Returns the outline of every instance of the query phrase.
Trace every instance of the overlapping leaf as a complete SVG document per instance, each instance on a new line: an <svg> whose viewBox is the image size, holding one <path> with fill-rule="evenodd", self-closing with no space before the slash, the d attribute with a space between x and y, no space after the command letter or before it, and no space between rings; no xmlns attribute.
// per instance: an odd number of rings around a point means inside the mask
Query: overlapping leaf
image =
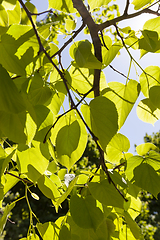
<svg viewBox="0 0 160 240"><path fill-rule="evenodd" d="M142 1L137 0L133 0L132 3L134 5L134 9L137 10L138 10L148 4L153 2L155 0L140 0Z"/></svg>
<svg viewBox="0 0 160 240"><path fill-rule="evenodd" d="M63 0L55 1L49 0L49 8L51 8L65 12L72 13L76 11L77 10L73 7L73 3L72 0Z"/></svg>
<svg viewBox="0 0 160 240"><path fill-rule="evenodd" d="M151 66L147 67L144 71L146 72L144 72L140 75L139 79L141 86L142 93L143 93L145 97L149 97L149 89L154 86L160 85L160 68L157 66Z"/></svg>
<svg viewBox="0 0 160 240"><path fill-rule="evenodd" d="M137 114L140 119L145 122L150 123L153 125L154 125L154 124L158 119L159 121L160 115L160 109L159 109L153 104L149 98L147 98L142 100L141 100L137 107Z"/></svg>
<svg viewBox="0 0 160 240"><path fill-rule="evenodd" d="M108 160L110 162L116 164L114 163L118 164L121 159L122 157L123 159L123 152L127 152L128 151L130 147L130 143L127 137L119 133L115 135L112 139L108 145L106 149L106 160Z"/></svg>
<svg viewBox="0 0 160 240"><path fill-rule="evenodd" d="M102 67L102 64L94 55L91 50L92 46L90 42L87 40L83 40L85 41L80 41L76 42L71 46L70 50L70 54L73 59L75 59L75 60L77 64L80 68L99 69L103 68Z"/></svg>
<svg viewBox="0 0 160 240"><path fill-rule="evenodd" d="M108 98L115 103L118 113L119 118L118 119L119 130L122 127L127 117L135 103L139 95L140 89L139 83L134 80L130 80L125 86L124 84L117 82L111 82L107 85L109 85L109 88L105 89L103 93L104 96Z"/></svg>
<svg viewBox="0 0 160 240"><path fill-rule="evenodd" d="M73 195L71 199L70 206L71 215L76 224L80 227L85 229L92 228L95 230L96 230L103 220L103 214L101 210L97 207L96 206L96 202L93 198L92 196L88 196L85 198L81 197L77 195Z"/></svg>
<svg viewBox="0 0 160 240"><path fill-rule="evenodd" d="M79 93L87 93L93 86L93 81L94 75L93 77L94 70L90 70L86 68L77 68L72 66L69 72L72 79L72 86L75 91ZM104 74L105 73L101 72L100 85L100 91L107 87L106 79ZM91 93L86 96L93 99L94 95L93 90Z"/></svg>
<svg viewBox="0 0 160 240"><path fill-rule="evenodd" d="M99 183L97 182L92 182L87 185L89 185L89 189L93 197L103 204L108 206L112 206L116 207L123 208L123 203L124 201L122 197L117 191L113 185L108 182L108 179L106 179Z"/></svg>
<svg viewBox="0 0 160 240"><path fill-rule="evenodd" d="M88 0L88 3L91 9L98 8L102 6L108 5L110 1L111 3L111 0Z"/></svg>
<svg viewBox="0 0 160 240"><path fill-rule="evenodd" d="M101 96L92 100L89 105L82 105L81 110L86 121L88 125L98 139L104 151L106 151L107 144L109 143L112 138L116 133L118 129L118 116L116 108L113 102L106 98Z"/></svg>

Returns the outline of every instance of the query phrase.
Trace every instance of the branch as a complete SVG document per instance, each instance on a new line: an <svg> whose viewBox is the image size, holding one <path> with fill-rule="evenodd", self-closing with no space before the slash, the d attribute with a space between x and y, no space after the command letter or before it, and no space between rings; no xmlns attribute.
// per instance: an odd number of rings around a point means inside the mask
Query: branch
<svg viewBox="0 0 160 240"><path fill-rule="evenodd" d="M51 56L51 58L55 57L55 56L60 54L73 40L83 29L83 28L87 25L83 22L80 28L76 31L75 32L71 38L66 42L64 44L56 53Z"/></svg>
<svg viewBox="0 0 160 240"><path fill-rule="evenodd" d="M29 181L19 177L14 174L7 171L3 174L7 174L12 176L20 180L25 183L34 184L33 182Z"/></svg>
<svg viewBox="0 0 160 240"><path fill-rule="evenodd" d="M129 4L129 0L127 0L125 9L123 15L128 15Z"/></svg>
<svg viewBox="0 0 160 240"><path fill-rule="evenodd" d="M127 77L127 76L116 69L110 64L109 67L114 71L121 75L129 80L131 79Z"/></svg>
<svg viewBox="0 0 160 240"><path fill-rule="evenodd" d="M72 108L60 115L59 115L54 123L47 132L44 139L43 143L45 143L47 139L47 137L52 128L54 128L56 124L61 117L65 115L69 112L74 109L78 109L77 108L86 97L89 93L93 91L93 88L91 88L88 92L84 94L80 101Z"/></svg>
<svg viewBox="0 0 160 240"><path fill-rule="evenodd" d="M39 36L35 25L33 21L31 16L32 14L28 9L25 4L24 4L22 0L18 0L20 4L21 4L27 15L32 25L34 31L36 35L39 45L39 49L38 56L43 50L44 49L42 44L41 43L40 37Z"/></svg>
<svg viewBox="0 0 160 240"><path fill-rule="evenodd" d="M31 15L36 15L37 16L47 13L53 13L54 15L54 13L51 8L50 10L48 10L38 13L33 13L28 10L29 11ZM56 15L56 14L55 13L55 15Z"/></svg>
<svg viewBox="0 0 160 240"><path fill-rule="evenodd" d="M115 24L124 20L136 17L144 13L154 14L155 15L160 16L160 12L159 14L156 10L156 12L148 8L147 8L145 9L144 9L140 11L136 12L132 14L127 15L125 14L124 16L124 14L121 16L113 19L109 21L107 21L103 23L98 25L99 32L100 31L101 31L105 29L106 28L110 27L111 25L115 25Z"/></svg>
<svg viewBox="0 0 160 240"><path fill-rule="evenodd" d="M99 39L98 30L99 32L98 26L94 21L92 17L87 9L83 3L83 1L81 0L72 0L73 4L73 5L77 10L81 16L84 22L85 23L86 23L89 29L92 40L94 47L95 56L101 63L102 61L101 44L100 37ZM99 69L95 69L94 72L94 82L93 80L94 96L96 97L100 95L99 91L100 87L100 78L101 70Z"/></svg>

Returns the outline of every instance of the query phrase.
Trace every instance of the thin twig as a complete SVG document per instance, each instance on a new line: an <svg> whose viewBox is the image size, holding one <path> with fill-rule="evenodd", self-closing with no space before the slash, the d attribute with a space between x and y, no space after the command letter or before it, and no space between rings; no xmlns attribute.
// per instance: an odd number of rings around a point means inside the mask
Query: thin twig
<svg viewBox="0 0 160 240"><path fill-rule="evenodd" d="M17 176L14 174L7 171L3 174L7 174L12 176L24 182L24 183L33 184L35 183L32 182Z"/></svg>
<svg viewBox="0 0 160 240"><path fill-rule="evenodd" d="M49 10L48 10L38 13L33 13L29 11L31 15L36 15L37 16L47 13L53 13L54 14L53 10L51 9Z"/></svg>
<svg viewBox="0 0 160 240"><path fill-rule="evenodd" d="M83 22L80 28L76 31L75 32L71 38L66 42L64 44L58 51L51 56L51 58L55 57L55 56L60 54L73 40L83 29L83 28L87 25Z"/></svg>
<svg viewBox="0 0 160 240"><path fill-rule="evenodd" d="M104 47L108 50L109 50L107 46L106 45L105 40L104 42L103 32L101 30L100 32L103 44Z"/></svg>
<svg viewBox="0 0 160 240"><path fill-rule="evenodd" d="M122 15L118 17L108 21L108 20L103 23L99 24L98 27L99 31L105 30L104 29L116 24L117 23L127 19L133 18L138 16L144 13L148 13L151 14L158 16L160 16L160 13L156 11L154 11L148 8L144 8L146 9L143 9L137 12L131 14L123 15ZM158 3L157 1L155 4Z"/></svg>
<svg viewBox="0 0 160 240"><path fill-rule="evenodd" d="M47 137L52 128L54 128L56 124L62 116L63 116L70 112L71 110L76 109L77 109L77 108L86 97L89 93L93 91L93 88L91 88L88 92L84 94L80 101L72 108L63 113L64 114L59 115L53 125L50 127L45 136L43 143L45 143L47 139Z"/></svg>
<svg viewBox="0 0 160 240"><path fill-rule="evenodd" d="M116 69L110 64L109 67L114 71L121 75L129 80L130 80L127 76Z"/></svg>
<svg viewBox="0 0 160 240"><path fill-rule="evenodd" d="M129 4L129 0L127 0L126 3L126 5L123 15L128 15Z"/></svg>

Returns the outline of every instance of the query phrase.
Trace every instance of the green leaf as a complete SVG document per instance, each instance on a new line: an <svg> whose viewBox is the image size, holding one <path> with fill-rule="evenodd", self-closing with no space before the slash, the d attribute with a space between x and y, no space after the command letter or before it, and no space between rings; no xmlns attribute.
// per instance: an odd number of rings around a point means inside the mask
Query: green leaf
<svg viewBox="0 0 160 240"><path fill-rule="evenodd" d="M128 159L127 160L127 165L125 173L127 177L129 180L129 181L132 180L132 179L134 175L133 170L134 172L134 169L142 163L144 159L142 158L144 157L138 156L133 156Z"/></svg>
<svg viewBox="0 0 160 240"><path fill-rule="evenodd" d="M53 118L54 120L52 112L47 107L43 105L36 105L34 108L37 118L36 125L37 123L37 131L35 137L33 138L37 141L43 142L44 140L44 138L48 130L49 130L53 123ZM50 135L51 134L48 134L48 138Z"/></svg>
<svg viewBox="0 0 160 240"><path fill-rule="evenodd" d="M86 68L78 68L71 66L70 70L69 72L72 79L72 86L74 91L75 89L75 92L84 93L88 92L93 86L94 72L94 70L90 70ZM107 85L105 75L102 71L101 73L100 82L100 91L101 91L108 86ZM94 96L94 95L93 91L86 96L89 98L93 98Z"/></svg>
<svg viewBox="0 0 160 240"><path fill-rule="evenodd" d="M140 0L142 1L137 0L133 0L132 3L134 5L134 9L137 10L138 10L148 4L152 3L154 0Z"/></svg>
<svg viewBox="0 0 160 240"><path fill-rule="evenodd" d="M142 49L148 52L155 52L160 49L160 42L158 38L158 33L154 31L147 30L143 30L142 33L143 36L139 39L139 49Z"/></svg>
<svg viewBox="0 0 160 240"><path fill-rule="evenodd" d="M71 227L72 239L75 240L109 240L110 238L110 236L107 224L106 225L106 220L102 221L102 222L99 227L98 227L96 231L92 228L84 229L86 228L81 228L74 222L72 217L69 216L67 219L67 224L68 222Z"/></svg>
<svg viewBox="0 0 160 240"><path fill-rule="evenodd" d="M147 67L144 71L146 72L144 72L140 75L139 79L141 86L142 93L143 93L145 97L149 97L149 89L154 86L158 85L159 87L160 83L160 68L157 66L151 66Z"/></svg>
<svg viewBox="0 0 160 240"><path fill-rule="evenodd" d="M77 120L71 123L72 124L67 125L60 129L60 130L57 135L56 143L56 147L57 155L59 159L61 158L62 155L66 155L70 158L71 158L71 154L77 149L79 141L80 135L80 127Z"/></svg>
<svg viewBox="0 0 160 240"><path fill-rule="evenodd" d="M85 40L76 42L71 46L70 50L70 54L72 58L74 58L77 64L80 68L98 69L100 69L102 68L102 64L93 54L91 50L92 46L90 42L88 40Z"/></svg>
<svg viewBox="0 0 160 240"><path fill-rule="evenodd" d="M139 95L140 91L140 86L138 82L134 80L130 80L125 86L124 84L117 82L111 82L107 85L109 85L109 88L103 89L105 90L101 93L112 101L113 101L116 106L118 113L118 121L119 129L122 127L131 110L135 103Z"/></svg>
<svg viewBox="0 0 160 240"><path fill-rule="evenodd" d="M57 188L54 182L48 177L44 175L42 175L38 180L38 186L42 193L48 198L54 200L52 201L56 201L60 196L60 193Z"/></svg>
<svg viewBox="0 0 160 240"><path fill-rule="evenodd" d="M51 222L45 222L44 224L40 223L37 223L36 228L37 226L38 231L43 239L44 240L54 239L55 240L59 240L59 228L55 223Z"/></svg>
<svg viewBox="0 0 160 240"><path fill-rule="evenodd" d="M107 5L108 7L108 3L112 1L110 0L88 0L88 3L91 9L97 8Z"/></svg>
<svg viewBox="0 0 160 240"><path fill-rule="evenodd" d="M112 138L116 133L118 129L118 116L116 108L113 102L106 98L99 96L101 97L97 97L90 102L89 106L87 105L82 105L81 110L85 119L85 120L95 135L100 143L104 151L106 151L107 144L109 143Z"/></svg>
<svg viewBox="0 0 160 240"><path fill-rule="evenodd" d="M157 18L150 19L147 21L145 23L143 27L143 31L144 30L154 31L158 33L159 36L160 34L160 17L155 17ZM153 0L152 1L153 3Z"/></svg>
<svg viewBox="0 0 160 240"><path fill-rule="evenodd" d="M27 140L26 144L29 146L30 146L33 139L35 135L37 129L37 125L36 124L33 120L29 113L27 113L26 116L26 130L25 128L26 132Z"/></svg>
<svg viewBox="0 0 160 240"><path fill-rule="evenodd" d="M154 150L158 149L157 148L154 144L147 142L148 143L141 144L136 147L136 151L139 155L143 156L149 153L149 151Z"/></svg>
<svg viewBox="0 0 160 240"><path fill-rule="evenodd" d="M68 196L71 192L77 181L78 177L79 176L75 177L70 183L69 186L64 194L62 194L62 195L54 204L54 205L56 209L57 212L58 210L58 208L63 201L64 203L64 201Z"/></svg>
<svg viewBox="0 0 160 240"><path fill-rule="evenodd" d="M38 11L37 10L34 4L33 4L29 1L28 0L25 4L25 5L27 8L31 13L35 13L36 14L32 16L32 19L35 24L37 16L38 15L36 15ZM21 18L22 18L21 20L21 24L26 25L32 25L30 20L27 15L24 9L25 8L22 8Z"/></svg>
<svg viewBox="0 0 160 240"><path fill-rule="evenodd" d="M65 12L72 13L76 12L76 10L73 6L73 4L72 0L61 0L55 1L49 0L49 8L51 8Z"/></svg>
<svg viewBox="0 0 160 240"><path fill-rule="evenodd" d="M17 0L3 0L2 3L3 7L7 10L13 10L15 7Z"/></svg>
<svg viewBox="0 0 160 240"><path fill-rule="evenodd" d="M104 64L106 68L113 60L116 56L119 51L122 47L120 43L118 43L120 44L116 43L112 45L108 50L105 48L102 49L103 64Z"/></svg>
<svg viewBox="0 0 160 240"><path fill-rule="evenodd" d="M14 202L12 203L11 204L6 206L4 210L3 214L0 220L0 234L2 234L2 232L6 224L8 217L9 214L11 210L15 207L15 203Z"/></svg>
<svg viewBox="0 0 160 240"><path fill-rule="evenodd" d="M10 35L6 34L3 34L1 38L0 45L0 51L3 56L3 58L0 58L0 62L6 70L12 72L10 73L15 73L22 76L23 75L25 74L25 67L26 65L15 55L16 51L17 48L15 39Z"/></svg>
<svg viewBox="0 0 160 240"><path fill-rule="evenodd" d="M35 89L35 90L29 92L29 98L33 105L42 105L46 103L51 97L52 96L52 92L50 88L46 86L43 86L43 87Z"/></svg>
<svg viewBox="0 0 160 240"><path fill-rule="evenodd" d="M120 162L121 158L123 158L123 152L127 152L128 151L130 147L130 143L127 137L119 133L115 135L111 140L108 145L106 149L106 160L112 163L117 164Z"/></svg>
<svg viewBox="0 0 160 240"><path fill-rule="evenodd" d="M160 109L159 109L153 104L149 98L147 98L142 100L141 100L137 107L137 114L140 119L145 122L150 123L153 125L154 125L154 124L158 119L159 121L160 115Z"/></svg>
<svg viewBox="0 0 160 240"><path fill-rule="evenodd" d="M87 133L84 124L78 115L77 117L74 110L72 110L58 121L56 125L52 131L51 140L54 145L56 145L56 148L58 160L62 165L67 167L69 169L72 167L75 162L79 160L83 153L85 149L87 142Z"/></svg>
<svg viewBox="0 0 160 240"><path fill-rule="evenodd" d="M16 5L13 10L9 10L7 11L9 19L9 25L14 24L19 24L21 20L21 9L20 4L17 0L16 3Z"/></svg>
<svg viewBox="0 0 160 240"><path fill-rule="evenodd" d="M19 169L21 173L27 173L28 171L28 166L31 165L40 173L43 174L46 170L48 166L49 161L41 154L40 149L36 148L28 148L27 150L21 151L19 149L18 154Z"/></svg>
<svg viewBox="0 0 160 240"><path fill-rule="evenodd" d="M0 5L0 27L7 27L8 25L8 16L7 12L4 7L5 6Z"/></svg>
<svg viewBox="0 0 160 240"><path fill-rule="evenodd" d="M128 238L130 240L135 240L135 238L132 233L129 227L128 228L126 224L123 224L120 230L119 237L119 239L124 240L126 240Z"/></svg>
<svg viewBox="0 0 160 240"><path fill-rule="evenodd" d="M134 176L135 184L141 188L151 193L157 198L157 196L160 191L160 177L156 172L153 167L146 163L142 163L134 169Z"/></svg>
<svg viewBox="0 0 160 240"><path fill-rule="evenodd" d="M9 113L2 111L0 111L0 128L3 133L4 133L5 137L7 137L14 142L19 143L26 143L27 138L24 132L26 116L25 112L23 112L19 114L15 114Z"/></svg>
<svg viewBox="0 0 160 240"><path fill-rule="evenodd" d="M149 93L149 97L152 102L155 106L156 107L160 109L160 96L159 98L160 94L160 86L154 86L150 88Z"/></svg>
<svg viewBox="0 0 160 240"><path fill-rule="evenodd" d="M65 22L65 29L70 32L71 31L75 29L76 25L75 21L70 19L67 19Z"/></svg>
<svg viewBox="0 0 160 240"><path fill-rule="evenodd" d="M160 169L160 154L154 151L150 150L149 155L148 153L145 157L145 162L154 168L156 171Z"/></svg>
<svg viewBox="0 0 160 240"><path fill-rule="evenodd" d="M5 182L3 190L3 194L5 195L6 193L12 189L12 187L16 185L19 181L19 179L15 177L19 177L19 175L17 171L11 171L9 172L15 176L13 176L8 174L4 176L3 175L2 182L4 181ZM0 199L3 199L1 198L5 197L0 195Z"/></svg>
<svg viewBox="0 0 160 240"><path fill-rule="evenodd" d="M108 182L108 179L106 179L99 183L97 182L91 182L88 184L90 192L91 192L92 196L100 202L107 206L112 206L120 208L123 208L123 203L124 201L122 197L118 192L113 185Z"/></svg>
<svg viewBox="0 0 160 240"><path fill-rule="evenodd" d="M71 238L71 232L69 228L68 224L64 225L61 227L61 229L59 235L59 240L65 240L63 239L67 240L70 240Z"/></svg>
<svg viewBox="0 0 160 240"><path fill-rule="evenodd" d="M6 70L0 64L0 87L1 85L0 92L0 110L3 111L16 114L21 112L25 110L26 108L22 97L18 91L13 81L10 77Z"/></svg>
<svg viewBox="0 0 160 240"><path fill-rule="evenodd" d="M70 203L70 207L71 215L76 224L80 227L85 229L92 228L95 230L97 229L100 224L103 220L103 214L99 208L97 207L96 206L96 201L91 197L93 196L87 196L86 198L80 197L77 195L73 195L71 198Z"/></svg>
<svg viewBox="0 0 160 240"><path fill-rule="evenodd" d="M132 233L135 238L136 239L140 239L141 235L141 230L137 224L132 218L128 212L126 211L124 211L124 216L128 226L129 226L130 229Z"/></svg>

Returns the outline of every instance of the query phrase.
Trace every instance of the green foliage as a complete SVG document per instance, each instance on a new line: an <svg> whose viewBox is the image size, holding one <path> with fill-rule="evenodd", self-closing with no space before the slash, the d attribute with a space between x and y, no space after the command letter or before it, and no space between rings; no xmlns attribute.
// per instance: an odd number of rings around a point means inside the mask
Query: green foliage
<svg viewBox="0 0 160 240"><path fill-rule="evenodd" d="M123 12L120 14L118 3L109 0L94 1L88 0L88 7L85 1L80 0L48 1L49 8L55 9L38 13L36 8L30 0L24 4L23 0L2 0L0 4L0 105L0 136L1 140L0 155L0 206L3 211L0 221L1 233L5 227L10 212L12 209L12 219L16 222L16 205L20 210L22 220L15 223L26 232L15 235L16 239L84 239L100 240L144 239L135 220L141 210L141 204L138 194L141 189L149 191L157 198L160 191L160 164L159 149L151 144L146 144L137 147L137 155L133 156L128 152L130 145L129 140L119 132L136 102L141 91L146 98L140 101L137 108L137 114L141 120L153 124L160 118L159 87L159 66L149 66L144 70L131 54L130 47L134 50L140 50L142 57L149 52L156 54L160 51L159 38L160 30L159 25L159 6L157 1L135 0L132 3L136 12L132 14L127 12L131 4L127 0ZM149 12L158 16L146 22L139 37L128 25L121 30L118 26L118 22ZM130 66L127 77L110 64L121 50L125 48L130 58ZM113 82L107 84L103 69L109 66L127 79L125 83ZM139 67L142 71L138 81L130 79L130 70L133 63ZM83 31L91 36L91 41L85 39L84 34L82 40L76 42L74 38ZM67 48L72 60L68 56L65 70L63 52ZM47 18L37 23L37 16L46 13ZM6 239L14 239L6 226ZM59 34L63 34L63 47L59 42ZM151 10L152 3L157 6L157 10ZM86 150L88 132L91 136ZM5 204L8 195L10 204ZM84 23L79 27L81 17ZM20 203L25 200L26 207ZM88 155L88 148L92 150ZM41 197L44 201L41 206ZM70 50L68 46L71 42Z"/></svg>

